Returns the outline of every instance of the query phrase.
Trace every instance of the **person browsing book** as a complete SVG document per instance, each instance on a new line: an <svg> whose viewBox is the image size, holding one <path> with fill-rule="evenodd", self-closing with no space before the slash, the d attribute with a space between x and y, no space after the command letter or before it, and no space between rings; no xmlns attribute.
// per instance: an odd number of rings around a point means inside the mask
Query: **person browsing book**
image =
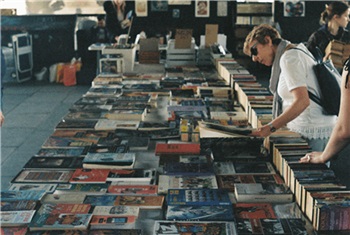
<svg viewBox="0 0 350 235"><path fill-rule="evenodd" d="M277 129L286 126L292 131L299 133L305 138L314 151L319 151L323 150L335 125L337 117L324 115L322 107L310 100L308 94L308 90L320 97L320 92L317 85L317 79L314 73L313 68L316 62L308 54L312 55L303 44L294 45L282 38L277 30L268 24L262 24L253 28L246 38L243 49L245 54L251 56L253 61L272 67L269 88L274 96L273 107L273 120L269 123L254 131L250 134L254 136L266 137L270 135Z"/></svg>
<svg viewBox="0 0 350 235"><path fill-rule="evenodd" d="M128 2L127 4L125 0L114 0L110 1L108 0L104 2L103 6L106 13L106 27L108 31L109 35L109 39L111 43L114 43L118 41L118 37L122 34L126 34L128 33L128 29L131 25L131 19L133 16L133 10L131 10L135 7L133 6L132 2Z"/></svg>
<svg viewBox="0 0 350 235"><path fill-rule="evenodd" d="M348 70L350 66L350 60L348 59L345 63L342 75L341 94L341 100L340 109L337 122L327 145L323 152L312 152L307 154L299 160L304 163L325 163L342 151L344 148L350 144L350 109L349 111L350 103L350 86L349 77L350 75Z"/></svg>
<svg viewBox="0 0 350 235"><path fill-rule="evenodd" d="M335 1L325 6L325 10L321 13L320 22L323 25L309 37L307 44L307 48L315 55L317 46L320 50L325 61L330 56L325 54L325 50L328 45L330 41L335 40L341 41L346 43L350 43L350 35L349 31L345 29L349 21L349 14L350 12L348 4L342 1Z"/></svg>

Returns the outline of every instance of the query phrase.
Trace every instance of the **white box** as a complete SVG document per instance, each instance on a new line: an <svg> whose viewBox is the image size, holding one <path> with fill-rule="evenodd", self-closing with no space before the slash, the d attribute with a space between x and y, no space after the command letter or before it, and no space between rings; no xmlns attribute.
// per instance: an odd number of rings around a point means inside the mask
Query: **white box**
<svg viewBox="0 0 350 235"><path fill-rule="evenodd" d="M123 57L122 56L119 58L106 58L100 59L99 63L99 67L100 73L123 73L125 69L125 65Z"/></svg>
<svg viewBox="0 0 350 235"><path fill-rule="evenodd" d="M133 46L130 48L119 48L112 46L107 46L102 49L102 54L119 54L123 55L124 61L124 72L132 72L134 68L135 60L136 48L137 47Z"/></svg>

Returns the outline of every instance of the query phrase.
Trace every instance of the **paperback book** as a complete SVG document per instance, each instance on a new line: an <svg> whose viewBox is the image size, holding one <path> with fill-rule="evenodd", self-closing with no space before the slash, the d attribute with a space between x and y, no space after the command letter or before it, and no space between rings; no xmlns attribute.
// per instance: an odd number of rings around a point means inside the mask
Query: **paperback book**
<svg viewBox="0 0 350 235"><path fill-rule="evenodd" d="M12 191L16 191L35 190L43 190L47 193L53 193L58 185L59 184L52 184L34 183L12 183L8 189L8 190Z"/></svg>
<svg viewBox="0 0 350 235"><path fill-rule="evenodd" d="M12 181L12 183L68 183L69 179L73 176L74 170L61 170L53 169L49 170L43 169L24 169L17 174Z"/></svg>
<svg viewBox="0 0 350 235"><path fill-rule="evenodd" d="M164 206L163 205L165 199L164 196L160 195L118 195L114 203L115 206L119 206L123 205L128 206L134 206L138 207L142 209L160 209Z"/></svg>
<svg viewBox="0 0 350 235"><path fill-rule="evenodd" d="M109 215L93 215L92 219L90 223L90 226L92 230L99 229L131 229L135 227L135 223L137 218L136 216L129 216Z"/></svg>
<svg viewBox="0 0 350 235"><path fill-rule="evenodd" d="M25 164L23 168L25 169L32 168L46 168L65 169L73 169L82 167L82 165L84 157L36 157L34 156Z"/></svg>
<svg viewBox="0 0 350 235"><path fill-rule="evenodd" d="M123 195L156 195L158 192L158 185L110 185L108 188L108 193L118 194Z"/></svg>
<svg viewBox="0 0 350 235"><path fill-rule="evenodd" d="M90 204L93 206L114 206L114 203L117 197L117 195L107 194L103 194L105 195L86 195L86 196L83 203L86 204Z"/></svg>
<svg viewBox="0 0 350 235"><path fill-rule="evenodd" d="M111 170L109 174L108 173L107 181L114 182L123 182L134 181L143 182L149 184L153 184L156 180L156 170L154 169L134 169L130 170Z"/></svg>
<svg viewBox="0 0 350 235"><path fill-rule="evenodd" d="M93 169L77 168L74 172L72 176L69 181L71 183L93 183L91 184L105 183L110 172L110 170L108 169Z"/></svg>
<svg viewBox="0 0 350 235"><path fill-rule="evenodd" d="M139 215L139 207L131 206L121 205L119 206L95 206L92 212L93 215L97 215L106 216L110 215L125 216L133 216L138 217Z"/></svg>
<svg viewBox="0 0 350 235"><path fill-rule="evenodd" d="M83 162L83 167L86 169L126 169L133 168L134 164L135 164L136 154L134 153L90 153L90 152L84 157Z"/></svg>
<svg viewBox="0 0 350 235"><path fill-rule="evenodd" d="M78 147L76 148L41 148L35 156L44 157L67 157L82 156L86 154L88 149L88 147Z"/></svg>
<svg viewBox="0 0 350 235"><path fill-rule="evenodd" d="M166 220L186 221L190 220L199 221L224 221L233 220L234 218L232 206L219 205L215 206L197 205L190 205L192 206L184 205L168 205L166 213Z"/></svg>
<svg viewBox="0 0 350 235"><path fill-rule="evenodd" d="M16 200L14 201L1 201L0 207L0 211L13 211L30 210L35 210L38 204L36 200Z"/></svg>
<svg viewBox="0 0 350 235"><path fill-rule="evenodd" d="M203 205L207 206L218 205L232 205L229 195L227 190L217 189L169 189L167 196L167 204L170 205Z"/></svg>
<svg viewBox="0 0 350 235"><path fill-rule="evenodd" d="M214 170L212 164L204 163L186 163L180 162L176 163L172 162L174 163L166 163L163 168L164 174L169 175L197 175L195 176L202 175L212 175L214 174Z"/></svg>
<svg viewBox="0 0 350 235"><path fill-rule="evenodd" d="M20 210L16 211L0 211L0 221L1 227L14 227L25 226L29 224L32 220L35 213L35 210Z"/></svg>
<svg viewBox="0 0 350 235"><path fill-rule="evenodd" d="M198 234L204 230L204 234L213 234L228 235L232 235L236 234L236 228L234 223L232 222L200 221L202 222L196 221L191 222L185 221L168 221L156 220L154 226L153 234L155 235L166 234L177 235Z"/></svg>

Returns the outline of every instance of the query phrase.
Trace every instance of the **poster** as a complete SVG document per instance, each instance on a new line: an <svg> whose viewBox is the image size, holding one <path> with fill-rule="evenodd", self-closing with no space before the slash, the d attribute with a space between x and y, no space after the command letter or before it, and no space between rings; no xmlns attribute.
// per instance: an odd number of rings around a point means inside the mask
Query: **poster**
<svg viewBox="0 0 350 235"><path fill-rule="evenodd" d="M303 1L289 1L285 0L284 3L284 7L283 11L284 13L284 17L304 17L305 15L305 2Z"/></svg>
<svg viewBox="0 0 350 235"><path fill-rule="evenodd" d="M147 0L135 0L135 12L138 17L147 17L148 15L148 9Z"/></svg>
<svg viewBox="0 0 350 235"><path fill-rule="evenodd" d="M195 16L198 17L209 17L210 15L210 1L208 0L196 0L195 3Z"/></svg>

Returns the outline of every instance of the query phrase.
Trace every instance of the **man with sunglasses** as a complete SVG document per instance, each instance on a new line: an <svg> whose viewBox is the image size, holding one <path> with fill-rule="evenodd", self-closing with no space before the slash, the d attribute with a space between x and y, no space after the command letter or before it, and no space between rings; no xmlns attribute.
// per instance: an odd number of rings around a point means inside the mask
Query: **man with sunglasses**
<svg viewBox="0 0 350 235"><path fill-rule="evenodd" d="M269 87L274 96L273 111L273 120L252 133L252 135L264 137L268 136L277 129L286 126L292 131L299 133L306 138L309 144L314 151L322 151L326 145L336 121L337 117L323 114L322 107L310 100L308 94L308 90L320 97L320 93L313 67L317 63L308 55L312 55L303 44L293 45L289 41L282 39L277 30L271 26L266 24L262 24L253 28L246 38L244 45L244 53L252 58L253 61L272 67Z"/></svg>

